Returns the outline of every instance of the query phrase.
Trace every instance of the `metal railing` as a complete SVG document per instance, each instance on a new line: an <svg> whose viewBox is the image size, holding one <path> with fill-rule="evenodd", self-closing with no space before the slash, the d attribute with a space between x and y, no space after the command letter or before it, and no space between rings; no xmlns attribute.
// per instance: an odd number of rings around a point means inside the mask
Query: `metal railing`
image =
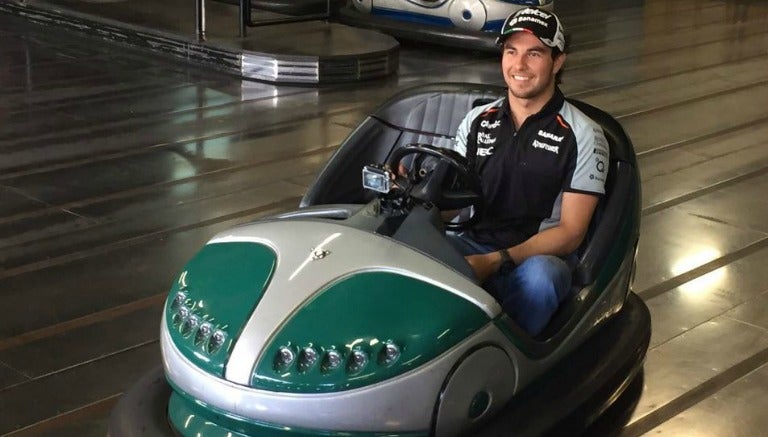
<svg viewBox="0 0 768 437"><path fill-rule="evenodd" d="M247 27L254 27L268 25L324 19L329 18L331 13L331 0L326 0L326 12L305 14L298 16L293 16L265 19L253 21L252 16L252 4L251 0L239 0L239 10L238 14L239 26L239 37L247 37ZM205 0L196 0L196 36L198 41L201 42L206 40Z"/></svg>
<svg viewBox="0 0 768 437"><path fill-rule="evenodd" d="M206 38L205 33L206 24L205 19L205 0L196 0L196 33L197 41L200 42L205 41Z"/></svg>

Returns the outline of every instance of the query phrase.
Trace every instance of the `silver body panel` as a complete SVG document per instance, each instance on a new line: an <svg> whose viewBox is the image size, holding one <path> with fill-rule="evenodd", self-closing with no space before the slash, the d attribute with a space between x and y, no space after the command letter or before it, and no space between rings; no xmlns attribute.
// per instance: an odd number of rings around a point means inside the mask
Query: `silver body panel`
<svg viewBox="0 0 768 437"><path fill-rule="evenodd" d="M492 319L502 312L500 306L489 294L466 278L445 265L390 239L347 226L331 222L304 220L283 220L253 224L232 229L213 238L208 244L251 241L265 244L273 248L277 255L277 265L273 276L260 302L246 324L238 341L234 346L225 375L227 380L244 385L249 385L255 364L258 360L263 349L291 315L319 291L341 278L363 271L390 271L416 278L443 288L462 297L478 306ZM329 252L323 259L313 260L312 255L315 250L324 250Z"/></svg>

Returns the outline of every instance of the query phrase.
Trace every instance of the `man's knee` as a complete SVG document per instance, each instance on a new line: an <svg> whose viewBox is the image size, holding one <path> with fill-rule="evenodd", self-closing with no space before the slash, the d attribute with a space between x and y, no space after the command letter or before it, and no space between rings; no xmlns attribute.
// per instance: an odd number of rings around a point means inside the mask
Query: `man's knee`
<svg viewBox="0 0 768 437"><path fill-rule="evenodd" d="M516 270L516 276L518 276L520 282L519 287L526 290L539 290L544 294L549 294L554 293L556 300L555 304L562 300L569 292L571 284L571 273L567 264L561 259L555 256L543 255L539 255L526 259Z"/></svg>
<svg viewBox="0 0 768 437"><path fill-rule="evenodd" d="M546 324L557 309L560 303L569 292L571 283L570 276L570 271L566 263L556 256L532 256L514 270L510 293L502 304L506 311L518 321L524 329L533 335L537 334Z"/></svg>

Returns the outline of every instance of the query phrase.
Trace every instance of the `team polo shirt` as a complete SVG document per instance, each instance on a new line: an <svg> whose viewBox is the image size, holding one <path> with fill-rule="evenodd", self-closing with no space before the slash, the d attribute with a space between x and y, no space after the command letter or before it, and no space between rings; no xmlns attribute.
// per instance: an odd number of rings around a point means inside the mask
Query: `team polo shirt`
<svg viewBox="0 0 768 437"><path fill-rule="evenodd" d="M506 97L471 110L459 126L453 148L474 163L480 175L486 207L484 216L468 233L477 242L504 247L517 245L539 232L559 224L563 192L587 193L600 196L604 194L609 158L609 147L601 127L565 99L558 88L553 97L539 113L529 116L516 132Z"/></svg>

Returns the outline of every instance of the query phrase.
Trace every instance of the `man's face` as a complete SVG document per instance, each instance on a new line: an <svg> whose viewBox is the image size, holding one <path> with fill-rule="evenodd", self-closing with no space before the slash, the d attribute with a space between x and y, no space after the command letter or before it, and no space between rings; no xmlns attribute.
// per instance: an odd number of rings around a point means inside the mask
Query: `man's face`
<svg viewBox="0 0 768 437"><path fill-rule="evenodd" d="M558 55L556 59L552 59L552 49L543 44L537 37L532 34L520 31L513 34L506 39L503 46L502 65L503 76L511 94L516 98L534 100L541 98L549 98L554 90L555 82L555 74L561 69L565 58L564 54Z"/></svg>

